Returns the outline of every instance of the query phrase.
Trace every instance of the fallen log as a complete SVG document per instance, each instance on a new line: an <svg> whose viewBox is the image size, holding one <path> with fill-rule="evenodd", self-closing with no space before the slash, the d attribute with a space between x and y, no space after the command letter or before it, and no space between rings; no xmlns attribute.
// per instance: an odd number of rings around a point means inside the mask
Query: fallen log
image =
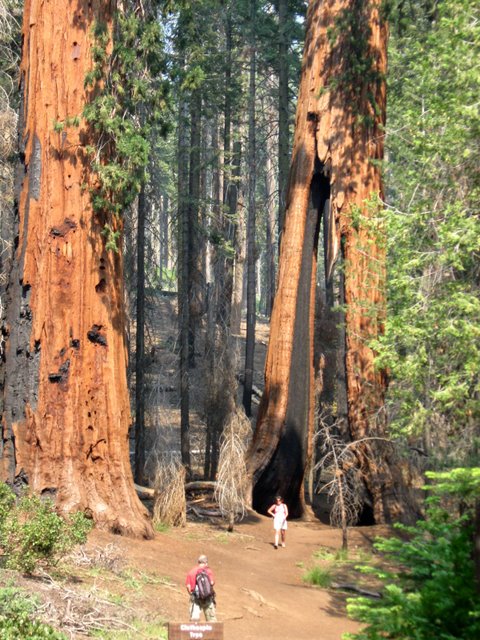
<svg viewBox="0 0 480 640"><path fill-rule="evenodd" d="M203 490L204 491L213 491L216 486L216 481L193 481L185 484L185 491ZM135 489L140 499L154 499L155 490L149 487L145 487L135 484Z"/></svg>
<svg viewBox="0 0 480 640"><path fill-rule="evenodd" d="M135 484L135 489L139 498L144 500L149 499L153 499L154 497L155 491L153 488L145 487Z"/></svg>
<svg viewBox="0 0 480 640"><path fill-rule="evenodd" d="M185 483L185 491L192 491L196 490L211 491L215 490L216 486L216 481L193 481Z"/></svg>
<svg viewBox="0 0 480 640"><path fill-rule="evenodd" d="M209 517L221 517L221 511L217 509L211 509L203 508L195 506L195 507L190 504L187 504L187 510L193 512L196 516L200 518Z"/></svg>
<svg viewBox="0 0 480 640"><path fill-rule="evenodd" d="M361 588L353 584L345 583L331 583L331 587L335 589L352 591L357 593L361 595L373 598L380 598L383 596L379 592L371 591Z"/></svg>

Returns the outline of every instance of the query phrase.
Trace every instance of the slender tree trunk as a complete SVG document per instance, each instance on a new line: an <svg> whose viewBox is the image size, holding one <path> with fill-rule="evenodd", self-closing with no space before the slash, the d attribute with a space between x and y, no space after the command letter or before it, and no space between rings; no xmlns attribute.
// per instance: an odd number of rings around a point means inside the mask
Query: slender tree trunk
<svg viewBox="0 0 480 640"><path fill-rule="evenodd" d="M290 159L289 158L289 89L288 91L289 77L288 46L288 0L279 0L278 5L278 64L279 73L278 80L279 84L278 99L278 237L280 242L283 229L286 204L287 183L288 179Z"/></svg>
<svg viewBox="0 0 480 640"><path fill-rule="evenodd" d="M474 548L473 555L475 570L475 577L477 593L480 594L480 501L478 498L475 502L474 525Z"/></svg>
<svg viewBox="0 0 480 640"><path fill-rule="evenodd" d="M247 322L243 403L246 415L251 416L251 403L253 382L255 339L256 303L256 276L255 272L256 254L255 240L256 206L255 202L256 188L256 150L255 127L256 123L255 112L256 84L256 41L254 29L256 10L256 0L250 0L251 33L250 40L250 65L249 98L248 162L249 170L248 212L247 235Z"/></svg>
<svg viewBox="0 0 480 640"><path fill-rule="evenodd" d="M266 220L266 227L265 276L265 287L266 315L270 318L272 310L275 292L275 282L276 278L275 269L275 210L273 164L271 159L273 156L273 150L267 141L267 158L265 170L266 174L265 178L266 188L267 213Z"/></svg>
<svg viewBox="0 0 480 640"><path fill-rule="evenodd" d="M145 187L143 185L138 198L137 235L137 267L136 330L135 407L135 480L137 484L144 485L145 456L145 413L144 390L144 362L145 340L144 336L145 326L145 228L146 208Z"/></svg>
<svg viewBox="0 0 480 640"><path fill-rule="evenodd" d="M224 274L217 247L213 247L211 256L214 281L209 287L207 318L206 347L205 357L207 373L207 383L204 403L207 427L206 440L204 474L206 478L213 478L217 457L217 434L218 430L217 399L218 388L217 380L216 339L216 329L215 325L217 316L219 300L219 292ZM212 192L211 196L212 204L212 226L213 234L220 239L222 224L222 174L220 161L219 126L218 114L214 116L212 126Z"/></svg>
<svg viewBox="0 0 480 640"><path fill-rule="evenodd" d="M208 198L207 196L209 160L208 139L209 133L208 126L208 122L206 118L202 118L201 131L201 148L199 178L199 222L201 230L206 230L208 222ZM208 284L207 273L207 249L208 243L205 238L205 234L203 231L203 237L199 247L200 253L198 263L201 270L201 279L203 291L202 298L205 313L207 309L207 294Z"/></svg>
<svg viewBox="0 0 480 640"><path fill-rule="evenodd" d="M197 329L205 308L204 295L204 284L202 276L202 257L200 246L202 240L200 232L199 219L201 138L201 107L202 101L200 92L198 90L193 93L191 98L190 119L191 123L190 152L189 195L188 201L189 233L189 280L188 284L189 294L189 367L195 367L195 342Z"/></svg>
<svg viewBox="0 0 480 640"><path fill-rule="evenodd" d="M185 96L181 95L179 109L180 113L178 135L178 182L177 187L178 209L178 309L180 353L179 361L181 426L180 431L182 464L186 467L188 477L190 469L190 423L189 419L190 405L189 343L190 324L189 319L189 283L190 279L189 232L189 215L187 199L188 169L188 136L187 119L188 109Z"/></svg>
<svg viewBox="0 0 480 640"><path fill-rule="evenodd" d="M161 204L159 220L160 232L160 248L159 263L160 271L159 284L161 288L164 288L167 283L165 276L170 267L169 262L170 247L169 245L170 241L169 224L169 208L170 204L168 195L163 193L161 200Z"/></svg>
<svg viewBox="0 0 480 640"><path fill-rule="evenodd" d="M296 120L295 136L279 269L279 282L272 315L270 341L266 361L265 386L249 461L254 487L253 499L255 507L263 511L273 492L280 491L290 502L292 515L302 513L301 480L305 466L312 397L304 398L304 390L311 388L310 373L305 374L310 355L311 336L308 328L309 304L306 300L306 289L311 290L311 253L317 243L308 239L313 223L307 214L310 191L320 216L326 201L330 199L331 264L340 243L344 246L346 321L346 374L349 430L353 439L384 436L383 405L386 375L374 368L374 354L368 343L383 331L384 305L384 232L379 207L375 204L383 193L378 161L383 158L383 129L385 112L386 28L379 15L379 0L360 3L355 0L340 0L330 3L310 0L307 18L307 30ZM401 482L392 456L368 442L359 454L359 461L372 499L375 521L382 522L402 517Z"/></svg>
<svg viewBox="0 0 480 640"><path fill-rule="evenodd" d="M84 121L57 134L52 123L80 114L89 96L83 84L86 73L92 68L92 26L97 21L111 26L112 3L80 0L75 3L41 3L26 1L24 13L21 88L23 99L21 114L21 154L16 249L10 278L6 362L5 410L3 416L2 476L10 482L21 476L36 493L53 497L61 511L85 510L100 525L119 532L148 537L153 534L147 513L136 496L129 459L128 436L130 413L126 374L125 316L122 283L122 254L106 250L102 231L106 222L121 231L121 223L93 211L88 187L96 185L85 146L96 144L93 133Z"/></svg>
<svg viewBox="0 0 480 640"><path fill-rule="evenodd" d="M234 271L234 278L232 300L231 322L230 327L231 335L240 335L241 331L241 319L243 307L244 295L244 269L246 249L245 212L243 188L240 186L238 190L237 203L237 214L235 260Z"/></svg>
<svg viewBox="0 0 480 640"><path fill-rule="evenodd" d="M207 291L207 318L205 338L205 366L207 374L207 382L205 390L204 403L204 411L206 419L205 453L204 462L204 475L205 479L212 479L212 463L214 456L213 450L213 445L215 430L215 417L213 408L215 405L215 386L214 388L215 377L215 308L213 292L213 287L209 284Z"/></svg>

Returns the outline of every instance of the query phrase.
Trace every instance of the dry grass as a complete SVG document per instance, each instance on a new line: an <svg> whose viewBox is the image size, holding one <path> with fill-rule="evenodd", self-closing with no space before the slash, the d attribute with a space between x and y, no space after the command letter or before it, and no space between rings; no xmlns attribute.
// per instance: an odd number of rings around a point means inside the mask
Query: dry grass
<svg viewBox="0 0 480 640"><path fill-rule="evenodd" d="M232 413L223 433L221 443L216 487L214 496L224 519L227 520L229 531L233 530L234 522L239 521L244 517L247 505L247 495L248 483L245 456L251 434L251 425L242 408L236 408L235 412Z"/></svg>
<svg viewBox="0 0 480 640"><path fill-rule="evenodd" d="M153 513L153 520L154 524L162 524L175 527L184 527L186 523L185 469L181 463L177 458L158 460L154 482L154 487L155 491Z"/></svg>
<svg viewBox="0 0 480 640"><path fill-rule="evenodd" d="M85 546L80 546L76 548L69 554L68 558L74 565L82 567L104 569L118 575L125 567L125 559L119 547L112 542L103 547L96 546L88 552Z"/></svg>

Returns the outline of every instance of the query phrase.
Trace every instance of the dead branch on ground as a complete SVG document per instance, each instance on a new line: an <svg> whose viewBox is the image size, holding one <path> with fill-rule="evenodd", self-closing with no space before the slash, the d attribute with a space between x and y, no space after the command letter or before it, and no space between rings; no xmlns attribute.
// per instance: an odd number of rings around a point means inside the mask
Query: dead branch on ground
<svg viewBox="0 0 480 640"><path fill-rule="evenodd" d="M216 489L217 483L216 481L192 481L185 484L185 489L188 493L188 491L213 491Z"/></svg>
<svg viewBox="0 0 480 640"><path fill-rule="evenodd" d="M91 568L98 568L105 569L116 574L120 573L125 568L125 558L119 546L113 543L110 543L103 547L96 546L91 549L87 549L85 545L78 546L70 553L68 557L75 565Z"/></svg>
<svg viewBox="0 0 480 640"><path fill-rule="evenodd" d="M123 604L114 603L102 597L100 591L94 586L86 593L74 590L55 580L47 572L41 572L43 583L39 588L41 590L43 603L37 607L36 613L42 621L66 633L72 638L82 635L89 637L95 633L107 630L135 631L129 621L134 618L136 614L135 610Z"/></svg>

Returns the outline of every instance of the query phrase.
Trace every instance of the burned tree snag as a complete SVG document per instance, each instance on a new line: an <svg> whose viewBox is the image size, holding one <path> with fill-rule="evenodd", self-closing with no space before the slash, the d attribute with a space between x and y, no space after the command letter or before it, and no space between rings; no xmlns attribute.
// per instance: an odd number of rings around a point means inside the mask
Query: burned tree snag
<svg viewBox="0 0 480 640"><path fill-rule="evenodd" d="M271 321L271 331L265 370L265 387L248 461L253 487L253 506L262 512L275 493L282 493L293 516L302 514L303 506L301 488L304 471L308 461L313 415L313 322L314 288L312 282L318 239L317 217L323 217L327 283L341 247L343 253L346 345L345 364L348 410L348 430L352 440L383 438L385 434L384 399L386 384L385 372L375 369L371 341L383 332L384 314L385 245L381 203L383 192L379 165L383 156L387 27L380 17L380 0L336 0L329 2L310 0L307 17L307 29L296 119L293 151L280 256L278 286ZM400 480L391 451L378 440L366 440L364 445L357 447L358 459L376 523L404 518Z"/></svg>
<svg viewBox="0 0 480 640"><path fill-rule="evenodd" d="M82 510L90 514L98 525L117 532L146 537L154 534L146 512L136 496L129 460L128 435L130 415L126 376L125 321L122 290L122 254L106 251L102 230L106 221L92 209L89 186L96 186L85 146L95 144L94 136L86 122L55 132L54 124L81 115L88 96L83 80L92 66L92 23L101 22L111 26L112 3L108 0L95 3L80 0L76 2L25 2L21 75L22 103L20 129L21 142L16 249L9 281L5 330L7 334L1 456L2 479L11 482L22 476L38 495L48 491L63 512Z"/></svg>

